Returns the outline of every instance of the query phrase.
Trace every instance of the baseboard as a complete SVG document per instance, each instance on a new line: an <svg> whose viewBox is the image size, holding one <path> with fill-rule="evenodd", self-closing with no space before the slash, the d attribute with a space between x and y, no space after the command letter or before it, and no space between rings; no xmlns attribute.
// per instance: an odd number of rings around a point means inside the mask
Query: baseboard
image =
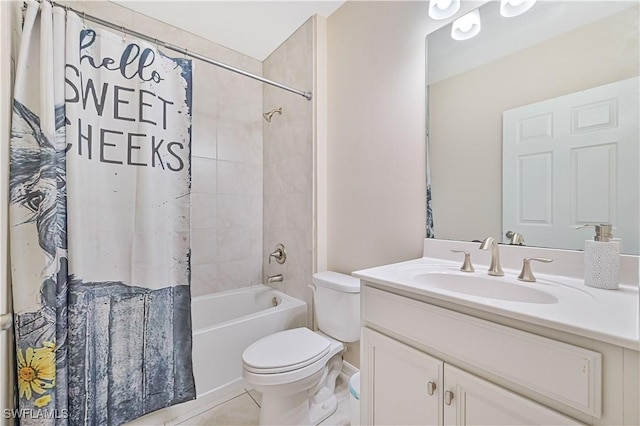
<svg viewBox="0 0 640 426"><path fill-rule="evenodd" d="M359 371L360 370L348 362L343 360L343 366L340 375L342 375L344 379L348 381L352 375Z"/></svg>

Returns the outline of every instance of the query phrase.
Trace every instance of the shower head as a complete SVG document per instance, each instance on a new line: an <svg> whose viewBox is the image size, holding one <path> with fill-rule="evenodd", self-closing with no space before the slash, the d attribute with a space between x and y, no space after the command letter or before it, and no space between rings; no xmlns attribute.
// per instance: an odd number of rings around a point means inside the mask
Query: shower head
<svg viewBox="0 0 640 426"><path fill-rule="evenodd" d="M280 107L272 110L263 114L264 119L268 122L271 122L272 117L275 113L282 114L282 107Z"/></svg>

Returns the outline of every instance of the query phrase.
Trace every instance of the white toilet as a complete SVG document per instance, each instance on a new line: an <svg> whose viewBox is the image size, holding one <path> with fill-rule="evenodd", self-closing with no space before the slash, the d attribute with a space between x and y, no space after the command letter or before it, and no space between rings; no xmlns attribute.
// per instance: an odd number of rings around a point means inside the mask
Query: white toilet
<svg viewBox="0 0 640 426"><path fill-rule="evenodd" d="M243 377L247 384L262 393L260 425L316 425L333 413L337 407L337 400L334 394L336 379L342 368L342 355L346 347L344 342L354 342L360 340L360 280L347 275L328 271L314 274L313 281L315 287L314 304L319 331L314 332L307 328L296 328L272 334L253 343L243 353Z"/></svg>

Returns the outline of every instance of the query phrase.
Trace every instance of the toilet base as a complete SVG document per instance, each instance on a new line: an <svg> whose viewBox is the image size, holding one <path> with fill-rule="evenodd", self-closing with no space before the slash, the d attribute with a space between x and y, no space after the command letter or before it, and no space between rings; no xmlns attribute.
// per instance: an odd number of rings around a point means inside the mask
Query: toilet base
<svg viewBox="0 0 640 426"><path fill-rule="evenodd" d="M261 425L317 425L330 416L337 410L338 403L335 394L331 394L326 400L320 403L310 404L308 393L302 392L297 394L285 395L262 395L262 400L259 423Z"/></svg>
<svg viewBox="0 0 640 426"><path fill-rule="evenodd" d="M332 357L324 368L311 376L297 382L278 386L254 386L254 388L262 393L262 398L259 425L317 425L336 411L337 407L337 399L334 393L336 380L342 365L342 357L340 352L337 356Z"/></svg>
<svg viewBox="0 0 640 426"><path fill-rule="evenodd" d="M323 378L323 372L322 370L315 373L311 376L297 382L283 385L270 386L270 385L264 386L253 384L253 387L262 394L259 425L307 425L311 424L310 419L309 400L309 390L315 387Z"/></svg>
<svg viewBox="0 0 640 426"><path fill-rule="evenodd" d="M310 421L311 425L317 425L330 416L336 411L338 405L336 395L332 394L326 401L320 404L315 404L310 407L309 414Z"/></svg>
<svg viewBox="0 0 640 426"><path fill-rule="evenodd" d="M262 399L260 412L259 425L291 425L308 424L309 418L308 395L304 392L285 396L281 395L273 395L263 394Z"/></svg>

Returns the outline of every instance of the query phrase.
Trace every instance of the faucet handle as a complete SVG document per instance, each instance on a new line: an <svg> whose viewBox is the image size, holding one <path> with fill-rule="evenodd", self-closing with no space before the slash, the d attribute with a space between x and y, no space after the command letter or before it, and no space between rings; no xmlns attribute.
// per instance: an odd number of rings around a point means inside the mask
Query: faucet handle
<svg viewBox="0 0 640 426"><path fill-rule="evenodd" d="M523 267L521 272L518 278L520 281L529 282L536 282L536 279L533 273L530 265L530 261L537 261L545 263L549 263L553 261L552 259L548 258L539 258L533 257L535 258L524 258L523 263Z"/></svg>
<svg viewBox="0 0 640 426"><path fill-rule="evenodd" d="M523 245L524 241L524 239L523 235L517 232L511 231L507 231L505 234L506 237L509 238L509 244L512 245Z"/></svg>
<svg viewBox="0 0 640 426"><path fill-rule="evenodd" d="M456 253L464 253L465 255L464 261L462 266L461 266L460 270L464 272L474 272L475 270L471 262L470 257L470 253L469 251L461 250L453 250L452 248L451 252Z"/></svg>
<svg viewBox="0 0 640 426"><path fill-rule="evenodd" d="M271 253L270 254L268 258L268 263L271 263L271 259L274 258L278 264L284 264L286 260L286 250L283 244L279 243L281 244L277 244L275 250Z"/></svg>

